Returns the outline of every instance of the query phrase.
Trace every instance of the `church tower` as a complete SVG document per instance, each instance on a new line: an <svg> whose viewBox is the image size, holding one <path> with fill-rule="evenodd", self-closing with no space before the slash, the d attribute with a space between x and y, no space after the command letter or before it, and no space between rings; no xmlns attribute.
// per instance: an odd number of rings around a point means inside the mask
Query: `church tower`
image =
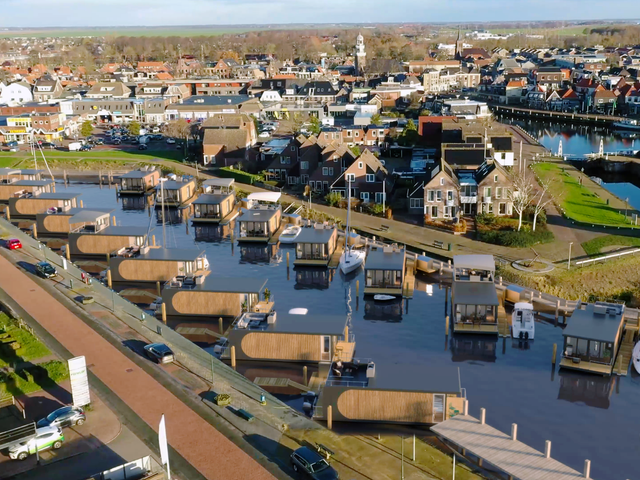
<svg viewBox="0 0 640 480"><path fill-rule="evenodd" d="M355 71L356 75L360 75L363 71L366 64L366 55L363 35L359 34L356 41L355 56Z"/></svg>
<svg viewBox="0 0 640 480"><path fill-rule="evenodd" d="M458 34L456 42L455 51L455 59L460 60L462 59L462 54L464 47L464 43L461 37L460 27L458 27Z"/></svg>

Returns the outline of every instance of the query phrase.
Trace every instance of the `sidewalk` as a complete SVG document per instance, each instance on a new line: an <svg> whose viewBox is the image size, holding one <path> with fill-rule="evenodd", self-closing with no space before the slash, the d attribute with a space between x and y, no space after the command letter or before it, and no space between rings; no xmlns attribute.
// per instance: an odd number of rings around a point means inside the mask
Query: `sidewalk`
<svg viewBox="0 0 640 480"><path fill-rule="evenodd" d="M72 313L35 282L1 256L0 261L0 287L18 303L44 328L74 355L85 355L90 370L156 432L161 415L165 415L169 444L206 478L247 479L271 479L275 478L245 452L240 449L129 359Z"/></svg>

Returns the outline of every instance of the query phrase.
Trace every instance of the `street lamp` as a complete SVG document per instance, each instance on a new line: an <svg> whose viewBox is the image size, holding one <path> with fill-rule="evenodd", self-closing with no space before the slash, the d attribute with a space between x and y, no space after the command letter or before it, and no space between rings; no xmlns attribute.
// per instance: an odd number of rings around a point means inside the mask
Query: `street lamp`
<svg viewBox="0 0 640 480"><path fill-rule="evenodd" d="M571 254L573 242L569 242L569 255L567 267L568 271L570 268Z"/></svg>

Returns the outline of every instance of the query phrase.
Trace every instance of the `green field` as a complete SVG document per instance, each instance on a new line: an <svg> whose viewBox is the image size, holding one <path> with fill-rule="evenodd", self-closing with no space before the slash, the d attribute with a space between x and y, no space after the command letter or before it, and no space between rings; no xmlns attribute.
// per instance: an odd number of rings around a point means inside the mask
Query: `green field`
<svg viewBox="0 0 640 480"><path fill-rule="evenodd" d="M624 247L640 247L640 237L632 237L617 235L604 235L606 236L598 237L586 242L582 243L583 248L588 255L594 255L604 253L603 250L607 247L617 246Z"/></svg>
<svg viewBox="0 0 640 480"><path fill-rule="evenodd" d="M563 209L567 217L579 222L597 225L633 227L630 223L620 209L608 204L606 200L598 196L595 192L596 187L602 189L588 179L580 186L576 171L573 167L556 163L538 163L532 167L536 173L542 180L550 182L550 191L555 203Z"/></svg>
<svg viewBox="0 0 640 480"><path fill-rule="evenodd" d="M92 28L88 27L74 28L32 28L5 30L0 30L0 38L25 37L82 37L91 36L95 37L110 36L155 37L169 37L174 36L181 37L214 36L228 34L238 34L253 31L276 30L289 30L306 28L306 25L258 25L236 26L213 25L209 26L171 26L149 27L142 26L130 27L114 27L110 28L102 27Z"/></svg>

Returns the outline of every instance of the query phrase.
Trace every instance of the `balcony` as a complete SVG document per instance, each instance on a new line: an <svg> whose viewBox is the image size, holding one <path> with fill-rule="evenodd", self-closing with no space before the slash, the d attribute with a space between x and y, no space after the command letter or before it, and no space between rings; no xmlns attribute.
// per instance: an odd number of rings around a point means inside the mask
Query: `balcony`
<svg viewBox="0 0 640 480"><path fill-rule="evenodd" d="M450 207L456 206L456 203L454 199L446 199L445 202L445 206Z"/></svg>
<svg viewBox="0 0 640 480"><path fill-rule="evenodd" d="M483 196L482 199L483 203L491 203L492 201L492 197L490 196Z"/></svg>
<svg viewBox="0 0 640 480"><path fill-rule="evenodd" d="M473 204L477 203L478 199L477 195L472 195L474 196L461 196L460 198L460 202L463 204Z"/></svg>

